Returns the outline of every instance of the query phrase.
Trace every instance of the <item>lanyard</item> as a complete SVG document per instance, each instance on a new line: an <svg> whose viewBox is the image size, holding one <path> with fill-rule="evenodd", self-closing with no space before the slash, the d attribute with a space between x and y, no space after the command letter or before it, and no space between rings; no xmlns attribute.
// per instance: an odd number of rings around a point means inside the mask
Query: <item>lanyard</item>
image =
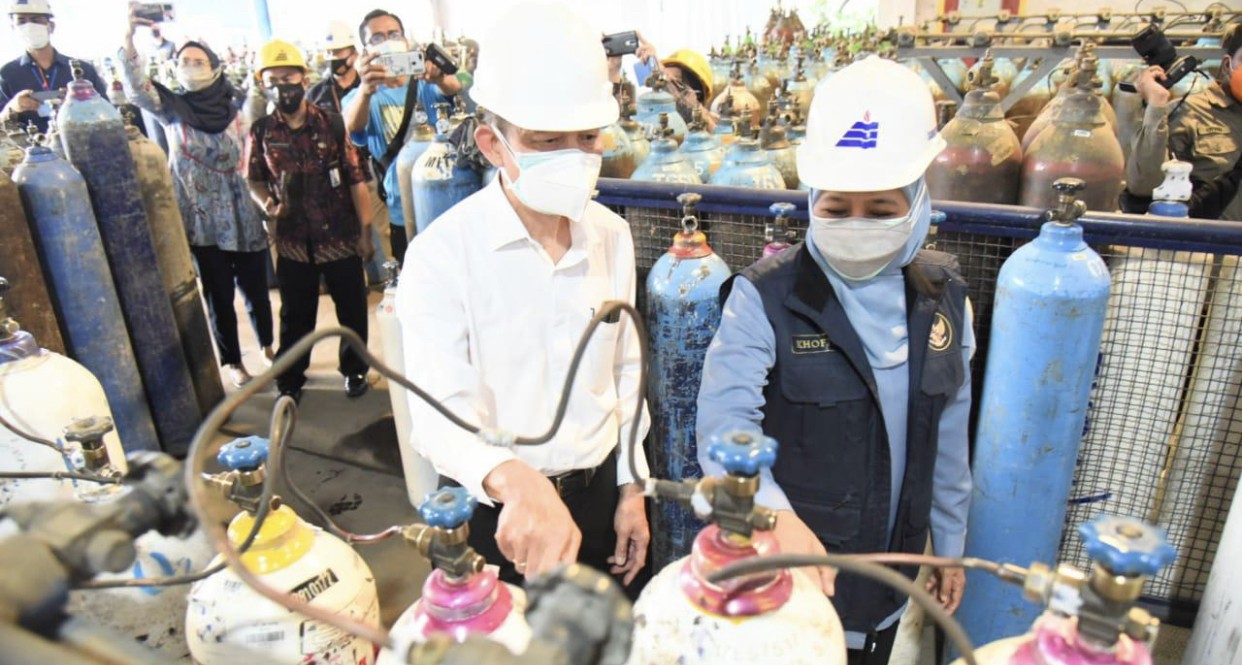
<svg viewBox="0 0 1242 665"><path fill-rule="evenodd" d="M34 71L42 86L42 91L49 91L53 89L52 86L56 80L56 76L58 72L59 64L54 62L49 77L37 63L31 62L31 69Z"/></svg>

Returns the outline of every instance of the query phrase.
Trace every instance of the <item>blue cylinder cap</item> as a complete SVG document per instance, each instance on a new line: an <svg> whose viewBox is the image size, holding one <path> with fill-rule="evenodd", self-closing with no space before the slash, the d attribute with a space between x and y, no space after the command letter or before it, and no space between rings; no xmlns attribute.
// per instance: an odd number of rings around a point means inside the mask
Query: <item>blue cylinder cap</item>
<svg viewBox="0 0 1242 665"><path fill-rule="evenodd" d="M794 204L785 202L777 202L779 203L774 203L769 206L769 210L773 215L780 216L788 216L793 213L796 207Z"/></svg>
<svg viewBox="0 0 1242 665"><path fill-rule="evenodd" d="M217 456L217 461L227 469L239 471L253 471L266 462L269 454L270 443L268 439L257 435L233 440L223 446Z"/></svg>
<svg viewBox="0 0 1242 665"><path fill-rule="evenodd" d="M1167 541L1163 530L1140 520L1128 517L1117 517L1102 515L1094 520L1079 526L1079 535L1083 539L1088 556L1114 574L1128 576L1153 576L1176 558L1176 551Z"/></svg>
<svg viewBox="0 0 1242 665"><path fill-rule="evenodd" d="M477 504L477 499L464 488L455 487L453 488L442 488L426 495L419 508L420 514L428 526L446 529L453 529L459 527L469 521Z"/></svg>
<svg viewBox="0 0 1242 665"><path fill-rule="evenodd" d="M741 429L728 432L712 437L708 445L710 459L719 463L731 474L747 476L754 476L762 469L771 468L775 463L778 446L776 440L756 430L747 430Z"/></svg>
<svg viewBox="0 0 1242 665"><path fill-rule="evenodd" d="M947 215L945 212L937 210L932 210L930 216L930 223L933 225L938 225L944 223L947 219Z"/></svg>

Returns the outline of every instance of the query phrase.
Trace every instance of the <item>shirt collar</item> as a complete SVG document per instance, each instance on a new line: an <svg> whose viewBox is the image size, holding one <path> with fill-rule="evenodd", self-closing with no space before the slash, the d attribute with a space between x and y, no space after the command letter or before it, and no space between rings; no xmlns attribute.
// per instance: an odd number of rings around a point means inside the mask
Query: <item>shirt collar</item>
<svg viewBox="0 0 1242 665"><path fill-rule="evenodd" d="M292 131L299 131L307 128L313 125L317 127L322 116L322 111L314 104L307 102L307 114L306 121L302 126L296 130L289 126L285 118L282 113L276 112L271 114L275 122L288 128Z"/></svg>
<svg viewBox="0 0 1242 665"><path fill-rule="evenodd" d="M535 242L505 195L500 172L493 179L483 190L482 196L486 197L488 213L485 217L486 233L486 241L490 250L497 251L513 243L521 241ZM571 243L569 250L556 267L564 268L575 264L586 258L590 246L596 242L597 238L592 226L587 219L590 214L589 208L582 221L570 223Z"/></svg>
<svg viewBox="0 0 1242 665"><path fill-rule="evenodd" d="M68 66L69 64L69 58L53 48L53 66L61 64ZM28 52L23 52L20 62L24 68L36 63Z"/></svg>
<svg viewBox="0 0 1242 665"><path fill-rule="evenodd" d="M1212 82L1206 89L1206 93L1211 104L1219 108L1226 108L1239 105L1237 101L1233 99L1232 95L1216 82Z"/></svg>

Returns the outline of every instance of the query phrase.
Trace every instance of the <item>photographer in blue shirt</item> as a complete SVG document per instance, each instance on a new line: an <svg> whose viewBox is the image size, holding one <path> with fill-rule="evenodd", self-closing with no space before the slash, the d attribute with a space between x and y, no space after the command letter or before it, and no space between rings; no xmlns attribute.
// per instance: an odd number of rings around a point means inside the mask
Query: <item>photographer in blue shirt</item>
<svg viewBox="0 0 1242 665"><path fill-rule="evenodd" d="M359 35L366 52L355 61L355 67L361 79L361 85L341 101L346 126L355 145L369 149L376 177L389 210L393 257L399 261L403 260L408 242L404 226L404 217L396 174L395 157L404 141L404 136L396 136L402 127L414 124L402 120L413 111L416 102L421 102L433 126L436 121L435 104L448 101L464 88L457 76L448 76L431 62L426 62L426 69L420 78L409 76L393 76L384 65L376 61L380 56L407 52L416 47L405 34L403 23L396 15L378 9L366 14L359 28Z"/></svg>

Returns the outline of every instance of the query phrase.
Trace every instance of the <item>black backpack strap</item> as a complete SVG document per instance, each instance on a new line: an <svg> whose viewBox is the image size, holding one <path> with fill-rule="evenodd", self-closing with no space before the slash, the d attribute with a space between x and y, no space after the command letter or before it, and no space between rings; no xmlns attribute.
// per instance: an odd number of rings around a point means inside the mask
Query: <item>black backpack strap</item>
<svg viewBox="0 0 1242 665"><path fill-rule="evenodd" d="M401 124L391 140L384 155L377 161L384 171L376 176L381 180L389 167L401 149L410 125L417 96L417 91L420 84L418 80L411 79L408 85Z"/></svg>

